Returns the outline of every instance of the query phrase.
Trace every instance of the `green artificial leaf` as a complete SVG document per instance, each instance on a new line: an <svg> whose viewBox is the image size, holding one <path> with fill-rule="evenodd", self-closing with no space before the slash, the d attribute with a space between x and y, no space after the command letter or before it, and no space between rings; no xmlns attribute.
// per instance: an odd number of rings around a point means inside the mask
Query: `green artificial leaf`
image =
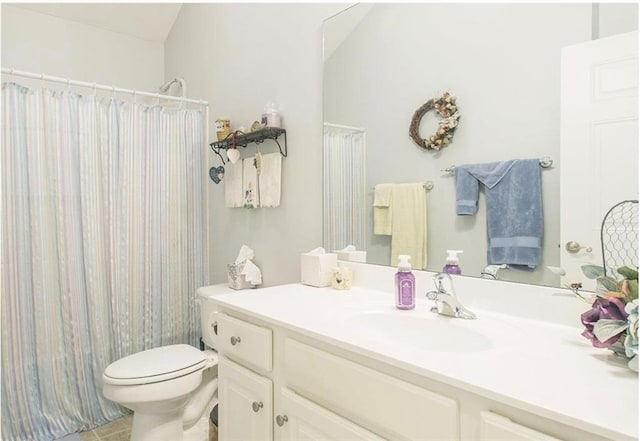
<svg viewBox="0 0 640 441"><path fill-rule="evenodd" d="M630 280L638 280L638 271L629 267L625 266L624 266L617 269L617 272L625 278L625 279Z"/></svg>
<svg viewBox="0 0 640 441"><path fill-rule="evenodd" d="M605 276L606 277L598 277L596 280L596 294L601 297L604 297L606 293L611 292L619 292L618 286L615 280Z"/></svg>
<svg viewBox="0 0 640 441"><path fill-rule="evenodd" d="M599 277L604 276L604 269L602 266L592 265L583 265L582 264L581 269L585 276L589 279L596 279Z"/></svg>
<svg viewBox="0 0 640 441"><path fill-rule="evenodd" d="M638 299L638 280L630 280L626 283L628 283L628 287L631 295L630 294L630 299L631 301L637 299Z"/></svg>
<svg viewBox="0 0 640 441"><path fill-rule="evenodd" d="M615 336L620 334L625 331L628 327L628 321L605 319L599 319L595 324L593 329L593 333L600 342L604 342Z"/></svg>

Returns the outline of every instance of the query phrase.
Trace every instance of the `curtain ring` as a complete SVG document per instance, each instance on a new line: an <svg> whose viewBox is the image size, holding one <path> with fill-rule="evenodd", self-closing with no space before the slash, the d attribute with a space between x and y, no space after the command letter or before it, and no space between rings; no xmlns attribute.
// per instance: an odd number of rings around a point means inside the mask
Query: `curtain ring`
<svg viewBox="0 0 640 441"><path fill-rule="evenodd" d="M40 76L41 82L41 88L45 89L44 88L45 74L43 73L42 72Z"/></svg>
<svg viewBox="0 0 640 441"><path fill-rule="evenodd" d="M136 101L137 95L137 90L134 90L133 93L133 101L134 105L137 104L137 99Z"/></svg>
<svg viewBox="0 0 640 441"><path fill-rule="evenodd" d="M158 93L156 93L156 96L157 100L156 105L158 105L159 107L160 103L160 94Z"/></svg>
<svg viewBox="0 0 640 441"><path fill-rule="evenodd" d="M96 96L97 88L96 90L97 86L96 82L94 82L93 85L93 92L94 96Z"/></svg>
<svg viewBox="0 0 640 441"><path fill-rule="evenodd" d="M115 85L112 85L112 95L114 102L116 98L116 89Z"/></svg>
<svg viewBox="0 0 640 441"><path fill-rule="evenodd" d="M70 78L67 78L67 93L70 93Z"/></svg>

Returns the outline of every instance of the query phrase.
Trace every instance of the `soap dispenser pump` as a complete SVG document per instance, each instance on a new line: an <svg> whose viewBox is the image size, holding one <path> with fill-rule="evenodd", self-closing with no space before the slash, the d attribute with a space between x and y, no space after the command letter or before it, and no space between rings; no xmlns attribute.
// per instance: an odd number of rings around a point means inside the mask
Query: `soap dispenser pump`
<svg viewBox="0 0 640 441"><path fill-rule="evenodd" d="M447 250L448 256L447 254L446 264L443 269L443 272L456 275L461 275L462 271L459 265L459 259L457 255L459 253L463 253L463 250Z"/></svg>
<svg viewBox="0 0 640 441"><path fill-rule="evenodd" d="M398 309L415 309L415 277L411 271L410 256L406 255L399 255L398 257L399 261L397 273L395 275L396 305Z"/></svg>

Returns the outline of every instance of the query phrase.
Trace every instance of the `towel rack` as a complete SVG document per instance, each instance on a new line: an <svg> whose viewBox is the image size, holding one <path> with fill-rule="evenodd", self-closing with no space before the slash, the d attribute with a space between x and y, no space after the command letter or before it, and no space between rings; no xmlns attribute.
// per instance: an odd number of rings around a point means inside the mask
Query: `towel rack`
<svg viewBox="0 0 640 441"><path fill-rule="evenodd" d="M539 163L541 168L547 168L551 167L553 163L553 159L548 156L546 156L539 159ZM441 170L441 172L446 173L453 175L455 171L455 165L454 167L453 165Z"/></svg>
<svg viewBox="0 0 640 441"><path fill-rule="evenodd" d="M434 187L434 185L433 181L424 181L423 184L424 188L429 191L430 189L431 191ZM374 188L376 187L372 188L372 191L376 189Z"/></svg>
<svg viewBox="0 0 640 441"><path fill-rule="evenodd" d="M236 147L242 147L246 148L249 143L261 143L268 139L273 140L278 146L280 153L283 157L287 157L287 144L286 131L285 129L270 127L266 127L256 131L247 133L239 131L231 132L224 140L213 142L209 144L211 148L220 158L225 165L225 161L221 153L222 150L228 150L229 148L233 148L234 142ZM283 134L284 140L283 147L278 141L278 137Z"/></svg>

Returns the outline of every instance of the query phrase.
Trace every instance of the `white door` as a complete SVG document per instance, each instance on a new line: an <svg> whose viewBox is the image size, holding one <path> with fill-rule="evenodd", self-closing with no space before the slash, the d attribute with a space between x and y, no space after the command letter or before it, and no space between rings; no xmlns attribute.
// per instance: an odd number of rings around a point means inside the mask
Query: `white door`
<svg viewBox="0 0 640 441"><path fill-rule="evenodd" d="M383 439L369 431L305 399L288 389L281 389L281 411L276 417L276 424L280 427L276 428L277 440L282 441L333 441L338 440L361 441L384 441Z"/></svg>
<svg viewBox="0 0 640 441"><path fill-rule="evenodd" d="M220 441L271 441L273 437L272 414L272 384L271 380L256 374L222 356L219 361L219 437Z"/></svg>
<svg viewBox="0 0 640 441"><path fill-rule="evenodd" d="M560 209L561 267L565 269L566 275L562 280L563 285L581 281L584 289L595 291L595 282L584 277L580 267L585 264L602 265L602 252L600 244L600 228L604 216L613 205L624 200L638 198L638 31L605 38L563 48L561 56L561 90ZM567 242L576 242L582 248L575 252L566 251Z"/></svg>

